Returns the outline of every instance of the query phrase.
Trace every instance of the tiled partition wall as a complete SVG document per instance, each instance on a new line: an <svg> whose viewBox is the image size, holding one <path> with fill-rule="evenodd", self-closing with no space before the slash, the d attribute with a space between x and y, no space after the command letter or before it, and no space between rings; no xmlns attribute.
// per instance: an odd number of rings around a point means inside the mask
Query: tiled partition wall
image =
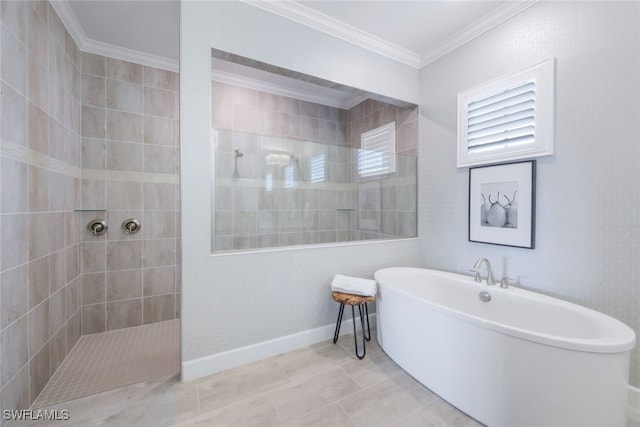
<svg viewBox="0 0 640 427"><path fill-rule="evenodd" d="M176 73L87 53L81 53L82 209L82 227L93 219L106 219L109 229L105 235L97 237L82 232L82 335L173 319L179 316L179 270L178 249L179 241L178 80ZM141 223L141 230L136 234L126 234L122 229L123 220L134 217Z"/></svg>
<svg viewBox="0 0 640 427"><path fill-rule="evenodd" d="M1 40L0 209L0 395L1 409L27 409L80 337L79 297L80 293L79 236L76 209L80 192L79 143L79 50L48 2L1 1L0 5L1 21L0 36Z"/></svg>
<svg viewBox="0 0 640 427"><path fill-rule="evenodd" d="M417 107L401 107L369 99L346 110L213 81L212 86L212 125L215 130L215 250L219 251L342 241L416 236L416 199ZM357 160L356 149L360 147L360 134L392 121L396 121L396 149L399 154L397 174L383 179L361 181L357 175ZM267 166L265 157L272 152L294 155L298 160L295 164L295 188L287 188L285 184L284 167ZM322 183L311 183L311 157L325 153L326 177ZM358 211L359 206L377 206L375 211ZM243 154L236 158L235 148ZM271 175L268 186L266 176Z"/></svg>

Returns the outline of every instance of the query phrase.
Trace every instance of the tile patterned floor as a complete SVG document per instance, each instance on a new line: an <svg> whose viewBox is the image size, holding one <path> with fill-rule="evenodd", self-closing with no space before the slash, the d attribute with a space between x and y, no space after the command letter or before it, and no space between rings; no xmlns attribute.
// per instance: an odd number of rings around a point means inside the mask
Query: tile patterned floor
<svg viewBox="0 0 640 427"><path fill-rule="evenodd" d="M33 426L134 426L138 427L177 426L261 426L371 426L375 427L452 426L476 427L481 425L459 411L413 380L382 351L373 339L367 347L367 357L363 360L356 359L353 348L353 335L341 337L337 346L329 341L189 382L181 383L176 376L137 384L52 406L46 409L67 409L70 415L69 422L32 422ZM29 423L9 423L21 426Z"/></svg>
<svg viewBox="0 0 640 427"><path fill-rule="evenodd" d="M32 408L41 408L132 384L177 374L180 370L180 320L176 319L140 326L82 336L42 391L34 403Z"/></svg>

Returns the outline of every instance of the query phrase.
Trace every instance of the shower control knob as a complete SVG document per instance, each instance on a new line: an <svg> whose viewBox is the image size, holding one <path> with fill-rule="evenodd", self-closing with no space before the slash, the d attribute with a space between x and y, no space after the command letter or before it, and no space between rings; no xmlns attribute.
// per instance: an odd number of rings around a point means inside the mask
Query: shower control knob
<svg viewBox="0 0 640 427"><path fill-rule="evenodd" d="M90 235L95 236L100 236L104 234L105 234L108 229L108 225L107 224L104 220L100 219L96 219L91 221L90 221L88 225L87 226L87 230Z"/></svg>
<svg viewBox="0 0 640 427"><path fill-rule="evenodd" d="M122 224L122 229L125 233L130 234L134 234L138 232L140 230L141 226L138 220L137 220L133 218L129 218L131 219L126 219Z"/></svg>

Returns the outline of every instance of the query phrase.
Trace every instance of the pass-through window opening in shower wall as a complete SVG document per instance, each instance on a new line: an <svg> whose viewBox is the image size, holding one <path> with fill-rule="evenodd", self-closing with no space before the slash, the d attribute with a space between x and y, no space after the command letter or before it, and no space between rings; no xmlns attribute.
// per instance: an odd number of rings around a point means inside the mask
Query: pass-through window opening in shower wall
<svg viewBox="0 0 640 427"><path fill-rule="evenodd" d="M321 244L365 240L417 237L417 135L418 109L416 105L357 90L327 81L214 50L212 64L212 87L213 217L213 253L312 244Z"/></svg>

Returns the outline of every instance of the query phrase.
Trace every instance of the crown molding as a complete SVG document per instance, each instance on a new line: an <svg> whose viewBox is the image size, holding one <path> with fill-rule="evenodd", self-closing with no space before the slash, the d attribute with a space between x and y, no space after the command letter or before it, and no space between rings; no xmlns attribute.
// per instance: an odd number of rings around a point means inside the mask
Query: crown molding
<svg viewBox="0 0 640 427"><path fill-rule="evenodd" d="M174 72L179 72L179 61L171 59L110 44L88 39L81 49L84 52L97 54L112 58L130 62Z"/></svg>
<svg viewBox="0 0 640 427"><path fill-rule="evenodd" d="M442 43L435 49L421 55L391 43L316 11L299 3L290 0L274 2L255 0L243 0L248 4L278 15L333 36L415 68L419 69L456 49L542 0L513 0L498 8Z"/></svg>
<svg viewBox="0 0 640 427"><path fill-rule="evenodd" d="M421 59L419 69L433 62L467 43L532 6L542 0L528 0L526 1L510 1L486 15L476 22L460 31L453 37L441 44L435 49L424 54Z"/></svg>
<svg viewBox="0 0 640 427"><path fill-rule="evenodd" d="M301 100L347 110L363 101L366 98L355 94L343 101L337 99L329 96L313 95L303 90L298 91L292 88L286 88L277 84L271 84L268 82L251 78L237 74L213 69L211 76L213 81L229 84L272 94Z"/></svg>
<svg viewBox="0 0 640 427"><path fill-rule="evenodd" d="M300 3L288 0L275 2L255 0L242 0L255 7L283 17L293 21L312 28L394 60L414 68L420 68L420 55L414 52L358 29L343 22L316 11Z"/></svg>
<svg viewBox="0 0 640 427"><path fill-rule="evenodd" d="M516 0L508 2L461 31L456 35L440 44L437 48L421 55L372 35L312 9L298 2L288 0L275 2L255 0L242 0L250 5L320 31L335 37L417 69L422 68L465 44L537 3L542 0ZM81 51L92 53L171 71L179 72L179 61L89 39L84 31L67 0L51 1L51 4Z"/></svg>
<svg viewBox="0 0 640 427"><path fill-rule="evenodd" d="M101 55L112 58L175 72L179 72L179 61L130 49L119 46L101 42L88 38L67 0L56 0L50 2L69 33L77 45L80 51L90 53Z"/></svg>
<svg viewBox="0 0 640 427"><path fill-rule="evenodd" d="M58 0L49 2L61 20L78 47L79 48L85 44L88 39L84 31L70 5L67 0Z"/></svg>

